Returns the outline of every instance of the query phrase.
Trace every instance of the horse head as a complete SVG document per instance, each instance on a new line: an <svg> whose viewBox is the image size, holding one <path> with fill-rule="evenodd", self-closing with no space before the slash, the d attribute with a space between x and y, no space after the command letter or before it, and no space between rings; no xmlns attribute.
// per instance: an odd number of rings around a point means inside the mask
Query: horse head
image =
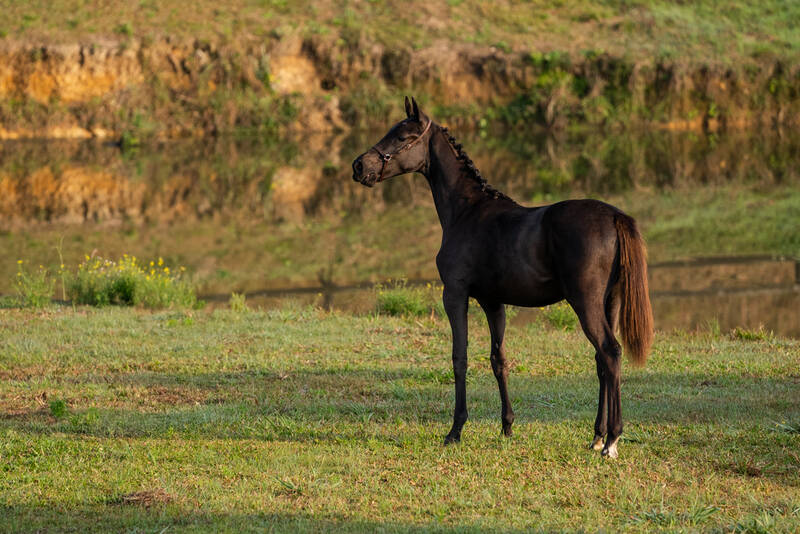
<svg viewBox="0 0 800 534"><path fill-rule="evenodd" d="M352 165L353 169L353 179L368 187L392 177L406 173L418 171L426 167L428 160L428 143L423 141L428 139L432 121L421 111L415 100L405 97L405 109L407 117L394 125L381 139L366 152L355 159Z"/></svg>

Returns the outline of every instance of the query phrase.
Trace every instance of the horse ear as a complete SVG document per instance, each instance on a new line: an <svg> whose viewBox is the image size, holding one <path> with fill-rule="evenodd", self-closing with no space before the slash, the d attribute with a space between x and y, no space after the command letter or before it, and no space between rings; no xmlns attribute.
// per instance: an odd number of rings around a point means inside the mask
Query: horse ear
<svg viewBox="0 0 800 534"><path fill-rule="evenodd" d="M405 96L405 110L408 118L412 118L413 112L411 101L409 100L408 96Z"/></svg>
<svg viewBox="0 0 800 534"><path fill-rule="evenodd" d="M411 101L412 103L412 113L414 118L418 120L420 115L418 104L417 104L416 100L412 97Z"/></svg>
<svg viewBox="0 0 800 534"><path fill-rule="evenodd" d="M425 114L420 109L415 99L412 97L411 101L412 105L412 114L414 119L422 123L426 122L426 119L429 120Z"/></svg>

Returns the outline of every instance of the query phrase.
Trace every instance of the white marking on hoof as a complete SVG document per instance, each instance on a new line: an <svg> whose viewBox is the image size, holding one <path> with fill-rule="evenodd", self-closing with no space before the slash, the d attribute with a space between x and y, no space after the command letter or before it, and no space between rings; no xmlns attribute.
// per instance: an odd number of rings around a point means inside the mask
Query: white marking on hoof
<svg viewBox="0 0 800 534"><path fill-rule="evenodd" d="M618 458L617 444L619 437L612 442L606 445L602 452L602 456L614 459Z"/></svg>
<svg viewBox="0 0 800 534"><path fill-rule="evenodd" d="M603 449L604 445L602 436L596 436L591 443L589 448L596 451L599 451Z"/></svg>

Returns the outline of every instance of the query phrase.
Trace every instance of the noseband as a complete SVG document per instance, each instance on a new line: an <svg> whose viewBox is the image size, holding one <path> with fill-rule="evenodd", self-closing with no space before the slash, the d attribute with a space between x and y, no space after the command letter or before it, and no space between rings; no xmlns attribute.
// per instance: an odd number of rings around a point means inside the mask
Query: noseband
<svg viewBox="0 0 800 534"><path fill-rule="evenodd" d="M371 149L376 151L382 162L381 170L377 182L382 181L382 177L387 163L395 156L411 148L424 137L430 127L432 120L429 119L427 125L418 137L393 153L382 153L375 145Z"/></svg>

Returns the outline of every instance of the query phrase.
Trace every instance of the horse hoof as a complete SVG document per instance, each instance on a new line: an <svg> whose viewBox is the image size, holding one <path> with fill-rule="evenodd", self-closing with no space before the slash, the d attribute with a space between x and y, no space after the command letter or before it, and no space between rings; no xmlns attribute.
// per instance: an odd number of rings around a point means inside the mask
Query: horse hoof
<svg viewBox="0 0 800 534"><path fill-rule="evenodd" d="M511 425L506 425L504 424L502 428L502 434L506 437L511 437L513 433Z"/></svg>
<svg viewBox="0 0 800 534"><path fill-rule="evenodd" d="M603 449L604 447L603 437L601 436L596 436L590 444L589 447L592 450L599 451Z"/></svg>
<svg viewBox="0 0 800 534"><path fill-rule="evenodd" d="M446 446L452 444L461 442L460 441L460 436L457 436L449 435L445 437L444 441L444 445Z"/></svg>
<svg viewBox="0 0 800 534"><path fill-rule="evenodd" d="M618 458L617 441L618 440L614 440L613 442L607 445L602 451L602 456L614 459Z"/></svg>

